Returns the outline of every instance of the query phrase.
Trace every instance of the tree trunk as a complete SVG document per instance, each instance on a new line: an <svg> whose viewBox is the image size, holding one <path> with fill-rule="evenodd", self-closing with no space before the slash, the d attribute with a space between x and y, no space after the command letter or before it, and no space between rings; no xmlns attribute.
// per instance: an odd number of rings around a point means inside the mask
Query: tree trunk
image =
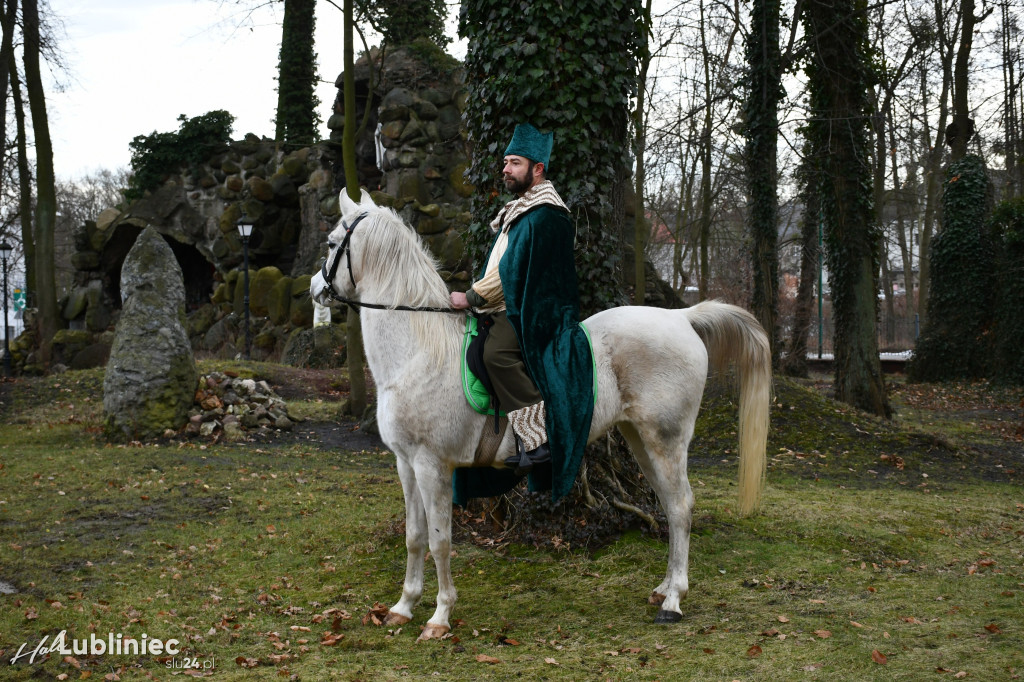
<svg viewBox="0 0 1024 682"><path fill-rule="evenodd" d="M778 138L778 108L781 90L781 59L779 42L780 10L778 0L754 0L751 10L751 28L748 38L746 57L751 80L746 107L746 142L745 159L749 205L747 221L752 240L751 256L753 276L752 311L770 338L773 365L778 361L778 250L777 146Z"/></svg>
<svg viewBox="0 0 1024 682"><path fill-rule="evenodd" d="M40 42L38 9L37 0L25 0L23 4L25 77L34 134L37 172L37 201L35 215L36 268L37 302L40 326L39 348L40 360L45 367L49 363L53 337L59 326L55 280L54 237L56 213L56 196L52 146L49 132L45 96L40 73Z"/></svg>
<svg viewBox="0 0 1024 682"><path fill-rule="evenodd" d="M634 228L634 304L643 305L645 301L645 251L649 230L647 225L644 195L646 139L645 99L647 75L651 59L649 42L652 24L651 15L652 0L647 0L643 15L642 39L643 45L640 51L640 71L638 76L636 105L633 113L635 130L634 145L634 152L636 159L635 187Z"/></svg>
<svg viewBox="0 0 1024 682"><path fill-rule="evenodd" d="M345 123L343 133L343 164L346 189L350 198L358 202L361 196L357 172L355 152L356 130L357 124L355 102L353 32L354 28L352 0L345 0L344 9L344 77L343 90ZM350 394L348 407L351 414L358 418L362 418L367 408L367 391L365 377L365 367L360 319L357 311L350 308L346 316L347 328L347 364L349 372Z"/></svg>
<svg viewBox="0 0 1024 682"><path fill-rule="evenodd" d="M2 18L2 42L0 42L0 65L8 65L14 53L13 42L16 25L17 0L7 0ZM9 90L9 69L0 67L0 140L7 142L7 94Z"/></svg>
<svg viewBox="0 0 1024 682"><path fill-rule="evenodd" d="M712 160L712 103L709 63L709 53L707 45L703 0L700 1L700 32L704 78L705 101L704 114L704 123L701 136L701 148L700 153L702 164L701 191L701 216L699 240L700 244L700 267L698 288L700 301L709 298L709 279L710 275L709 250L713 200L711 184Z"/></svg>
<svg viewBox="0 0 1024 682"><path fill-rule="evenodd" d="M33 224L31 207L33 206L32 177L27 154L27 136L24 104L16 60L12 51L8 61L8 67L17 133L17 160L19 180L19 190L20 218L22 238L22 247L25 269L26 295L26 306L33 308L37 307L36 284L36 247L32 228Z"/></svg>
<svg viewBox="0 0 1024 682"><path fill-rule="evenodd" d="M278 71L278 92L275 139L291 150L309 146L318 139L317 128L318 117L316 113L319 102L316 96L316 56L313 49L312 37L315 30L315 0L285 0Z"/></svg>
<svg viewBox="0 0 1024 682"><path fill-rule="evenodd" d="M873 210L868 138L865 121L868 110L869 68L867 50L866 0L836 3L825 0L807 0L802 6L808 42L815 47L807 68L813 121L807 127L816 162L821 170L823 219L833 304L835 360L835 386L837 398L871 413L888 416L890 412L878 352L877 329L877 279L880 238Z"/></svg>
<svg viewBox="0 0 1024 682"><path fill-rule="evenodd" d="M954 53L952 45L953 38L945 35L939 30L939 49L943 75L941 93L938 100L939 116L933 141L928 118L929 103L927 74L922 63L921 72L922 106L926 154L925 174L926 188L925 208L919 244L920 264L917 308L921 324L926 322L928 314L928 300L930 289L930 256L931 240L941 194L943 148L945 144L946 123L949 111L947 106L949 91L952 86ZM937 26L943 26L943 4L937 1L935 5L935 21Z"/></svg>
<svg viewBox="0 0 1024 682"><path fill-rule="evenodd" d="M947 131L947 142L950 147L950 163L955 163L966 155L967 145L974 132L974 123L971 119L968 101L969 61L973 38L974 28L977 19L974 14L975 4L974 0L961 0L962 18L959 47L957 51L953 77L953 119Z"/></svg>
<svg viewBox="0 0 1024 682"><path fill-rule="evenodd" d="M779 369L789 376L804 377L808 375L807 359L808 343L814 299L814 292L818 274L819 258L819 228L820 204L818 194L818 183L813 179L816 174L812 169L813 159L807 157L801 170L803 187L801 193L804 205L804 211L801 221L800 243L801 247L800 274L792 329L786 355Z"/></svg>

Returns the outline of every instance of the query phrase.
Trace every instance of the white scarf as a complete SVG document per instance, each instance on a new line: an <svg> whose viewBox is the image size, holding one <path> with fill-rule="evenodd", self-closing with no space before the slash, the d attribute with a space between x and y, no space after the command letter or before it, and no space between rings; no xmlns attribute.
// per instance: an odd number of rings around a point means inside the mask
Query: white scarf
<svg viewBox="0 0 1024 682"><path fill-rule="evenodd" d="M544 180L531 188L521 197L507 203L490 224L492 231L497 233L499 229L507 232L508 228L518 217L540 205L547 204L556 206L568 211L567 207L549 180Z"/></svg>

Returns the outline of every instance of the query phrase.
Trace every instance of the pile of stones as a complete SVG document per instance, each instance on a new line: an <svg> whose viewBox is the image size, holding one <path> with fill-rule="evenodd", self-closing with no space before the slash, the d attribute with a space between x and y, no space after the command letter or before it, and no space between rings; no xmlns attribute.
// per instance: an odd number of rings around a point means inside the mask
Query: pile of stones
<svg viewBox="0 0 1024 682"><path fill-rule="evenodd" d="M289 431L302 419L289 414L285 403L264 380L242 379L229 373L216 372L200 376L195 396L195 402L185 429L185 435L230 440L245 440L247 432L276 430Z"/></svg>

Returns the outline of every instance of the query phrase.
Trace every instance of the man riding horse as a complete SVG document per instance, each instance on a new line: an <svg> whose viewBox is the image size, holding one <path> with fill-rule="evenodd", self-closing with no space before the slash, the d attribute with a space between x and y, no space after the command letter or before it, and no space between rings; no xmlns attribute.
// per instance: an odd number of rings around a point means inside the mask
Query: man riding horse
<svg viewBox="0 0 1024 682"><path fill-rule="evenodd" d="M556 497L567 493L581 460L591 424L594 396L591 352L585 330L579 325L579 301L573 251L574 231L567 207L545 174L553 145L553 133L542 133L529 123L518 124L504 155L503 177L506 188L517 196L501 209L490 225L495 235L484 269L469 291L451 293L451 304L457 309L473 308L494 318L483 347L484 362L500 408L506 412L516 440L517 453L505 463L515 469L519 477L536 465L552 460L556 482L562 473L569 481Z"/></svg>

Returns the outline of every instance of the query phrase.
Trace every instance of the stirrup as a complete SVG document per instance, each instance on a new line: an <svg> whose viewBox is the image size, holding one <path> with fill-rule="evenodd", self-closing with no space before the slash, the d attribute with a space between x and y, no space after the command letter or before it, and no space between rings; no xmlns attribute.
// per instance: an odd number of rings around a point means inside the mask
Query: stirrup
<svg viewBox="0 0 1024 682"><path fill-rule="evenodd" d="M518 435L513 431L516 444L516 453L511 457L505 460L504 463L507 468L513 468L515 475L522 477L528 474L535 465L550 462L551 458L550 449L547 442L543 443L533 450L526 452L522 441Z"/></svg>

